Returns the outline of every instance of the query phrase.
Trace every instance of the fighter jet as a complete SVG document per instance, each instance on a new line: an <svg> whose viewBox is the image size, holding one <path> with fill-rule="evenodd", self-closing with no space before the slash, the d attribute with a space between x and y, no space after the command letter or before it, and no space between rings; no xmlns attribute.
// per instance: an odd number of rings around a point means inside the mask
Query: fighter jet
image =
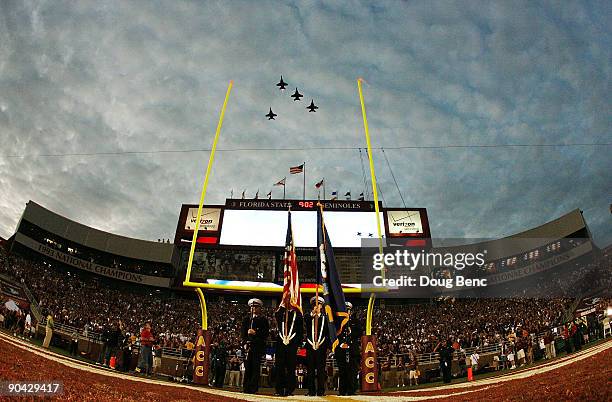
<svg viewBox="0 0 612 402"><path fill-rule="evenodd" d="M303 95L299 93L297 87L295 91L295 93L290 97L294 98L294 101L299 101L302 96L303 98Z"/></svg>
<svg viewBox="0 0 612 402"><path fill-rule="evenodd" d="M268 117L268 120L274 120L277 115L278 114L273 113L272 109L270 107L270 109L269 113L264 116Z"/></svg>
<svg viewBox="0 0 612 402"><path fill-rule="evenodd" d="M314 105L314 101L312 100L311 99L311 104L307 107L305 108L309 109L309 112L316 112L316 109L318 109L318 107Z"/></svg>
<svg viewBox="0 0 612 402"><path fill-rule="evenodd" d="M283 78L281 74L280 82L276 84L280 89L281 91L285 90L285 88L288 84L283 81Z"/></svg>

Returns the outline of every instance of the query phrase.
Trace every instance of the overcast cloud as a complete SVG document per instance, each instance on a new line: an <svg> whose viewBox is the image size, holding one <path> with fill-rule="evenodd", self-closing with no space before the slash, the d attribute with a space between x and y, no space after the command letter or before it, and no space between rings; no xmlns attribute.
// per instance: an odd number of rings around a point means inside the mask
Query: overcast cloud
<svg viewBox="0 0 612 402"><path fill-rule="evenodd" d="M13 158L6 155L25 155L209 148L229 80L235 80L221 136L219 148L280 147L365 147L356 78L365 77L364 92L374 147L486 144L611 143L611 6L607 1L569 2L411 2L127 1L81 2L0 0L0 236L11 236L29 199L76 221L115 233L144 239L173 238L181 203L197 203L208 157L206 152L108 156L35 157ZM576 208L581 208L599 246L612 243L612 146L564 148L496 148L385 150L408 206L427 207L433 236L500 237L538 226ZM247 188L247 197L264 196L276 181L287 175L287 196L302 197L302 176L288 176L288 167L306 161L308 196L315 197L314 183L325 176L328 191L360 193L364 188L358 150L286 151L282 152L224 152L217 155L207 198L208 203L223 203L233 189L235 197ZM374 151L377 175L387 206L403 205L381 151ZM291 87L282 94L275 86L281 73ZM297 85L306 98L294 103L289 96ZM312 98L321 109L307 114L305 107ZM269 106L278 114L276 122L264 119ZM273 188L275 196L282 196L279 186Z"/></svg>

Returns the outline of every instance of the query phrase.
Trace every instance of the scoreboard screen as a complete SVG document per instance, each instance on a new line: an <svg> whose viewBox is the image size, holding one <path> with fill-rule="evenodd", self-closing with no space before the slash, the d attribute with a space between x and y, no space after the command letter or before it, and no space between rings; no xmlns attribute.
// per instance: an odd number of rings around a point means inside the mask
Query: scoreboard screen
<svg viewBox="0 0 612 402"><path fill-rule="evenodd" d="M191 280L210 285L216 289L278 291L282 288L282 271L289 209L291 210L293 234L303 287L312 289L316 270L317 210L319 201L323 206L325 224L333 247L338 248L335 260L345 287L359 293L361 277L360 251L363 239L378 238L377 220L374 203L370 201L292 200L227 199L224 205L205 205L202 211L192 269ZM384 208L379 205L381 227L384 236L394 244L416 247L428 247L432 242L426 208ZM196 223L198 205L183 203L179 217L175 237L175 254L173 258L179 272L185 272Z"/></svg>
<svg viewBox="0 0 612 402"><path fill-rule="evenodd" d="M232 210L226 209L221 233L220 244L225 245L264 246L282 247L285 245L288 217L287 211L253 210ZM361 237L377 237L377 225L375 212L332 212L324 212L325 225L329 234L331 243L335 247L361 247ZM293 237L296 247L316 247L317 226L317 213L313 211L296 211L291 213ZM381 224L383 221L382 212L380 216Z"/></svg>

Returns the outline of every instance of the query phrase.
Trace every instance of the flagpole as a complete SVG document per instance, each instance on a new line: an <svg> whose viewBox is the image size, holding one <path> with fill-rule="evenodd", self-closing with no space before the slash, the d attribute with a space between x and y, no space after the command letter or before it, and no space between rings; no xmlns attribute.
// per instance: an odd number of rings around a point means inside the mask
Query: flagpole
<svg viewBox="0 0 612 402"><path fill-rule="evenodd" d="M323 176L323 197L324 201L326 199L325 188L325 180Z"/></svg>
<svg viewBox="0 0 612 402"><path fill-rule="evenodd" d="M304 160L303 167L303 200L305 200L305 183L306 179L305 166L306 162Z"/></svg>
<svg viewBox="0 0 612 402"><path fill-rule="evenodd" d="M372 184L373 193L377 224L377 228L379 240L379 251L382 256L383 251L383 247L381 226L376 181L374 166L371 149L371 145L364 101L362 87L363 78L359 78L357 81L362 114L368 154ZM371 335L372 329L372 321L373 309L375 298L375 294L371 293L369 298L366 322L366 335ZM382 277L384 278L384 268L381 272Z"/></svg>
<svg viewBox="0 0 612 402"><path fill-rule="evenodd" d="M199 230L203 206L205 199L208 184L212 168L217 145L219 139L226 108L233 84L233 80L230 80L222 108L220 114L218 123L208 163L199 203L195 226L192 239L187 268L186 277L183 283L184 286L198 287L198 284L191 282L191 272L196 242ZM202 326L203 328L207 327L207 319L206 306L203 294L197 293L200 298L202 317Z"/></svg>
<svg viewBox="0 0 612 402"><path fill-rule="evenodd" d="M285 302L285 314L283 335L284 335L286 339L289 335L287 331L288 323L288 308L289 308L288 304L285 300L281 300L281 303ZM291 208L289 205L288 212L288 221L290 225L291 217ZM285 260L285 269L287 269L287 260ZM291 233L292 239L292 243L293 241L293 233ZM288 280L284 278L284 283ZM287 255L287 250L285 252ZM284 292L283 295L284 297Z"/></svg>
<svg viewBox="0 0 612 402"><path fill-rule="evenodd" d="M286 184L286 177L284 178L283 193L283 200L285 200Z"/></svg>

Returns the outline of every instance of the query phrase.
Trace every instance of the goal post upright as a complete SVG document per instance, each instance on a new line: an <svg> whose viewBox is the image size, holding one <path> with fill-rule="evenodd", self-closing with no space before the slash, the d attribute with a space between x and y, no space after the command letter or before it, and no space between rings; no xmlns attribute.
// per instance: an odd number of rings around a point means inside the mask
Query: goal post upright
<svg viewBox="0 0 612 402"><path fill-rule="evenodd" d="M197 215L190 250L187 268L186 277L183 283L183 286L190 287L195 287L199 297L202 316L202 328L207 329L207 318L206 305L204 295L198 283L191 282L191 272L194 254L197 241L203 205L204 203L208 184L214 160L216 149L218 142L226 108L233 85L233 80L230 80L221 110L209 159L200 198L199 202Z"/></svg>
<svg viewBox="0 0 612 402"><path fill-rule="evenodd" d="M362 114L363 122L368 154L371 177L372 188L374 199L374 203L376 215L378 236L379 240L379 252L383 254L383 246L379 207L375 171L372 153L371 144L364 100L363 95L362 86L363 78L358 78L357 82ZM375 294L373 291L370 295L368 305L366 321L366 335L371 335L372 321L373 310L375 298ZM384 279L384 270L381 273Z"/></svg>

